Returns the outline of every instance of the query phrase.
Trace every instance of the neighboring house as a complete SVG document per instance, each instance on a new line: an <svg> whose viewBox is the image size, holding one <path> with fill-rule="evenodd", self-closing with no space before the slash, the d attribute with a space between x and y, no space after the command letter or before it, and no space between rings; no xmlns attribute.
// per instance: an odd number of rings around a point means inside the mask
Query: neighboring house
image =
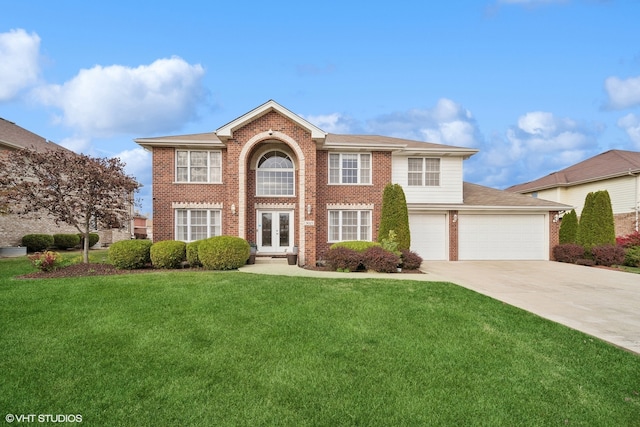
<svg viewBox="0 0 640 427"><path fill-rule="evenodd" d="M536 198L568 204L576 207L576 214L580 215L584 205L585 199L588 193L606 189L610 195L615 221L616 236L625 235L638 230L638 215L640 208L640 152L617 150L610 150L576 164L533 181L507 188L507 191L531 196Z"/></svg>
<svg viewBox="0 0 640 427"><path fill-rule="evenodd" d="M52 218L45 217L38 219L33 216L18 216L14 214L8 214L8 206L0 207L0 246L20 246L23 235L38 233L46 234L69 233L78 233L77 228L64 224L56 225ZM27 130L7 120L0 118L0 156L6 155L10 151L24 149L31 149L39 151L59 150L70 151L65 148ZM107 245L115 241L131 238L131 224L125 224L124 228L118 229L97 230L100 237L100 244Z"/></svg>
<svg viewBox="0 0 640 427"><path fill-rule="evenodd" d="M376 240L380 219L383 189L387 183L399 183L404 189L409 209L412 249L428 260L499 259L549 259L552 247L557 243L558 213L571 207L463 182L463 161L478 150L374 135L341 135L327 133L273 101L269 101L212 132L198 134L135 139L136 143L153 152L153 213L155 241L174 239L188 242L222 234L242 237L257 245L259 255L276 255L298 249L300 265L312 265L321 259L332 243L347 240Z"/></svg>

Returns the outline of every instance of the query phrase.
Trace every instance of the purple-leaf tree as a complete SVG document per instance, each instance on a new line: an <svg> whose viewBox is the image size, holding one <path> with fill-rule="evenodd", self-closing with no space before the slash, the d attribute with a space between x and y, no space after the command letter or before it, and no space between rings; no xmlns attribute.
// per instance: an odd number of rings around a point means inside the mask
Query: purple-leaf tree
<svg viewBox="0 0 640 427"><path fill-rule="evenodd" d="M64 223L75 227L83 236L83 261L88 264L89 242L89 234L93 226L111 227L131 219L135 194L141 186L134 178L125 174L123 162L118 158L97 158L64 150L39 151L28 149L15 150L0 156L0 201L7 206L10 212L20 215L34 214L36 215L49 214L57 224Z"/></svg>

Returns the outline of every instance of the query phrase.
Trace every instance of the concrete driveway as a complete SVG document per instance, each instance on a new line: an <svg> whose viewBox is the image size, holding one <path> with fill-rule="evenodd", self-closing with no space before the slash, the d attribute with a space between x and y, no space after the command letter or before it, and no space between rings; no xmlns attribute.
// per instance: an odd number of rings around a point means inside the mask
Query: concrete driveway
<svg viewBox="0 0 640 427"><path fill-rule="evenodd" d="M548 261L427 261L422 266L430 280L446 281L454 283L596 337L618 346L640 354L640 275L609 270Z"/></svg>

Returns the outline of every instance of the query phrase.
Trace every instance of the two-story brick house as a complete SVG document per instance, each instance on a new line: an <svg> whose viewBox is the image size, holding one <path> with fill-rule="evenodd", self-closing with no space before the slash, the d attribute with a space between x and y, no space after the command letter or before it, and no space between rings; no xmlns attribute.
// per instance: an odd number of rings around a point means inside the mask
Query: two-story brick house
<svg viewBox="0 0 640 427"><path fill-rule="evenodd" d="M137 143L153 152L153 216L155 241L174 239L188 242L220 234L239 236L256 243L259 255L282 254L298 249L300 265L313 264L322 257L332 243L347 240L377 240L384 185L392 182L402 184L407 199L412 235L412 247L426 259L549 259L550 250L557 240L557 212L571 207L463 182L463 161L478 150L374 135L341 135L328 133L273 101L268 102L210 133L135 139Z"/></svg>

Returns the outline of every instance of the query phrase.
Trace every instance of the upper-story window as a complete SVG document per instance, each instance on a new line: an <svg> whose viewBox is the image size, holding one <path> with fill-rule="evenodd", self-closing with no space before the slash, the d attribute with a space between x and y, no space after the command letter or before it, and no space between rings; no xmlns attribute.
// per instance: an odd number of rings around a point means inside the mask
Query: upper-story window
<svg viewBox="0 0 640 427"><path fill-rule="evenodd" d="M222 183L222 152L220 151L176 150L176 182L197 183Z"/></svg>
<svg viewBox="0 0 640 427"><path fill-rule="evenodd" d="M440 158L408 158L408 186L440 186Z"/></svg>
<svg viewBox="0 0 640 427"><path fill-rule="evenodd" d="M329 153L329 184L371 184L371 153Z"/></svg>
<svg viewBox="0 0 640 427"><path fill-rule="evenodd" d="M292 160L286 153L279 151L269 151L262 156L258 161L256 175L256 194L259 196L294 196L294 165Z"/></svg>

